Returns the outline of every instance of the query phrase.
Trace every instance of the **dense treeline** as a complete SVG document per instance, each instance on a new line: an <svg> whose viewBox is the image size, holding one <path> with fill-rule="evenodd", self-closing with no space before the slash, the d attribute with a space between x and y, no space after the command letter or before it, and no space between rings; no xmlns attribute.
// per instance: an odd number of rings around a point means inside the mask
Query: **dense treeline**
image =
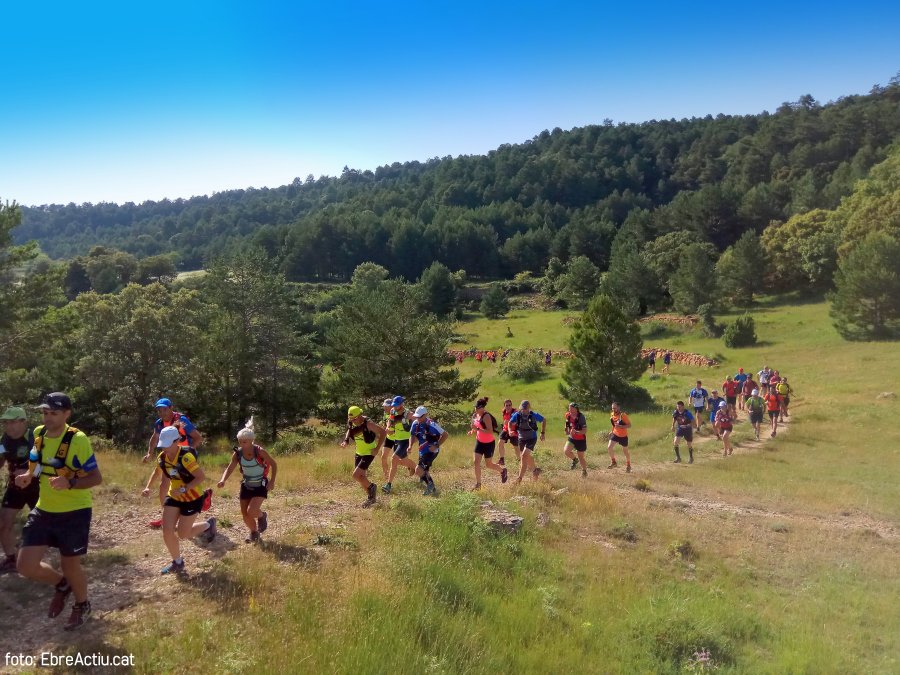
<svg viewBox="0 0 900 675"><path fill-rule="evenodd" d="M647 211L640 234L645 242L681 230L721 251L736 242L747 229L760 233L772 220L783 221L816 208L834 209L900 134L900 81L896 78L886 87L875 87L869 95L849 96L823 106L809 96L782 105L775 113L583 127L569 131L545 131L524 144L502 146L484 156L466 156L384 166L372 171L345 169L340 177L299 180L275 189L225 191L208 197L117 206L113 204L50 206L23 209L23 224L14 235L19 242L35 239L52 258L82 256L98 245L119 249L140 258L172 254L179 269L194 269L242 244L253 243L278 260L290 280L348 280L357 265L368 260L386 267L391 275L415 279L435 260L475 277L510 277L520 271L542 272L552 256L564 263L582 255L603 272L609 267L614 238L629 216Z"/></svg>

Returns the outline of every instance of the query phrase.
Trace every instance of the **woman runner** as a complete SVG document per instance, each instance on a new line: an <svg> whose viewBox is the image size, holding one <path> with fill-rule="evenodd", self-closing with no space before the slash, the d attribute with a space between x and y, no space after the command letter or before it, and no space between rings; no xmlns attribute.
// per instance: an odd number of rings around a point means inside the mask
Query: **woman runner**
<svg viewBox="0 0 900 675"><path fill-rule="evenodd" d="M501 466L505 466L505 444L509 441L517 453L518 443L518 437L511 435L509 427L509 421L514 411L511 399L504 400L504 406L501 412L503 420L502 430L500 434L500 440L498 448L499 457L498 462Z"/></svg>
<svg viewBox="0 0 900 675"><path fill-rule="evenodd" d="M481 462L483 456L486 468L500 473L501 483L506 483L508 478L508 472L506 467L492 461L496 443L494 436L497 432L496 420L492 414L487 412L486 408L489 398L484 397L477 400L469 434L476 436L476 442L473 454L473 463L476 482L473 491L481 488Z"/></svg>
<svg viewBox="0 0 900 675"><path fill-rule="evenodd" d="M245 426L237 433L238 447L234 451L230 462L217 485L221 490L236 467L239 467L242 477L239 496L241 515L250 533L245 542L250 543L257 543L261 534L267 530L267 513L260 509L269 492L274 490L277 471L277 463L262 447L254 443L255 435L252 416Z"/></svg>
<svg viewBox="0 0 900 675"><path fill-rule="evenodd" d="M386 430L363 415L362 409L358 406L351 406L348 410L348 417L347 430L344 438L339 445L344 448L353 440L356 446L354 469L352 476L360 485L367 495L367 499L361 506L365 508L373 505L376 501L377 486L367 479L367 469L380 451L386 437Z"/></svg>
<svg viewBox="0 0 900 675"><path fill-rule="evenodd" d="M733 450L730 438L733 428L733 423L732 406L725 401L721 401L715 418L715 424L721 436L724 446L723 456L728 456L732 454Z"/></svg>
<svg viewBox="0 0 900 675"><path fill-rule="evenodd" d="M587 477L587 466L585 456L587 448L587 426L585 417L576 403L572 402L568 405L568 410L565 416L565 429L567 440L564 446L564 454L571 462L570 470L574 470L580 463L582 471L582 477Z"/></svg>
<svg viewBox="0 0 900 675"><path fill-rule="evenodd" d="M628 429L632 426L628 416L620 407L618 403L614 401L611 405L610 419L612 430L608 437L608 453L611 459L611 463L608 468L617 468L617 464L614 452L614 446L619 443L626 458L626 473L631 473L632 470L628 448Z"/></svg>
<svg viewBox="0 0 900 675"><path fill-rule="evenodd" d="M211 518L201 523L195 523L195 519L201 511L205 495L200 487L205 478L192 449L179 446L181 437L178 429L172 426L161 429L157 446L160 451L157 458L158 464L142 493L147 498L150 494L151 488L157 478L166 475L169 479L168 496L164 504L162 531L165 544L172 557L172 562L161 570L162 574L177 573L185 573L185 565L181 552L180 540L193 538L204 533L207 543L212 542L216 534L216 518Z"/></svg>

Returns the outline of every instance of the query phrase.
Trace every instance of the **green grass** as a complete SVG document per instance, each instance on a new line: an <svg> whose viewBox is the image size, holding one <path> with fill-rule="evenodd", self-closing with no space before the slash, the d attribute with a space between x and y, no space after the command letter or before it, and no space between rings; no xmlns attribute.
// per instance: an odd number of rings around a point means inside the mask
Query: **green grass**
<svg viewBox="0 0 900 675"><path fill-rule="evenodd" d="M565 404L557 390L562 364L557 361L544 379L527 386L503 379L494 365L465 360L462 372L482 374L482 389L497 412L504 397L527 398L549 419L549 438L537 453L539 464L557 471L516 491L500 486L492 473L479 496L452 489L471 483L471 439L457 430L434 467L441 498L423 500L415 483L402 477L390 503L365 512L354 507L363 494L349 482L353 451L320 442L312 453L279 458L281 502L273 502L271 521L277 525L294 509L337 502L343 510L331 529L312 523L285 524L267 547L240 547L204 565L183 584L161 582L131 618L107 617L107 645L135 653L138 672L333 672L338 673L689 672L695 651L707 649L722 673L887 673L900 671L900 577L895 573L899 541L866 527L897 527L900 515L895 478L900 474L899 399L875 400L880 391L900 393L895 344L856 344L843 342L829 324L825 303L785 304L767 298L754 315L762 345L734 351L693 331L672 336L683 350L723 356L722 366L700 370L674 365L670 376L640 381L666 410L699 379L716 386L741 366L756 373L765 363L787 373L796 391L790 430L748 452L746 422L737 426L738 451L726 461L715 441L697 445L697 464L672 468L668 412L633 413L632 454L637 473L631 478L601 470L585 480L564 470L562 417ZM563 312L514 312L509 320L462 323L463 345L564 348L569 327L562 324ZM98 497L98 512L114 498L129 509L150 469L134 457L105 453L100 457L107 483L118 487ZM477 517L481 499L493 499L527 519L520 534L494 534ZM118 553L105 551L90 570L115 568L148 554L163 559L162 542L155 534ZM596 439L609 425L604 411L586 410L591 435L588 458L592 470L605 466L605 446ZM229 457L224 453L200 457L209 474L216 478ZM235 528L243 528L234 506L226 506ZM516 337L503 339L508 324Z"/></svg>

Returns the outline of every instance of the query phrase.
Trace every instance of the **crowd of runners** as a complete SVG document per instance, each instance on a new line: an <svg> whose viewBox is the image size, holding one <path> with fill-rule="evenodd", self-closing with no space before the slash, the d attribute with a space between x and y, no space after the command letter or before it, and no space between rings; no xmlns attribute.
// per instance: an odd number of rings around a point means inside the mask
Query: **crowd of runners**
<svg viewBox="0 0 900 675"><path fill-rule="evenodd" d="M18 571L22 576L55 587L47 616L61 615L71 594L75 600L65 629L79 628L91 613L87 579L80 560L87 551L92 512L92 488L103 482L88 436L69 424L73 405L67 394L56 392L47 395L39 407L44 421L32 431L27 428L27 415L23 407L10 407L0 417L5 427L0 446L0 464L7 463L9 480L0 511L0 541L5 555L0 573ZM160 398L155 404L157 415L143 461L156 460L142 494L149 498L158 479L161 515L147 524L159 529L171 560L160 572L182 574L186 571L180 542L195 537L212 543L217 534L217 519L200 517L210 508L213 490L202 488L207 476L198 462L204 439L187 416L175 410L169 398ZM365 494L364 508L376 503L379 488L367 475L378 457L384 481L380 492L390 494L400 466L411 480L420 481L425 496L438 495L432 469L449 435L421 404L410 411L401 394L383 400L383 416L377 421L367 417L358 405L349 406L342 448L352 444L356 454L352 476ZM766 412L771 436L776 437L778 426L788 415L792 389L787 378L765 366L755 377L741 370L727 377L719 389L706 390L701 380L687 393L688 405L678 400L672 415L675 463L681 463L680 444L684 441L693 464L693 437L708 422L728 457L734 452L730 436L741 413L746 413L758 440ZM474 437L473 458L474 490L481 489L484 471L494 472L502 485L510 480L506 448L510 448L519 466L513 482L520 484L527 475L536 481L542 473L534 458L535 447L546 438L548 420L525 399L516 406L507 398L497 416L490 412L488 396L475 401L468 434ZM231 458L216 485L222 489L237 468L241 475L238 498L241 517L247 529L246 543L258 543L269 525L264 503L276 485L278 464L257 442L252 417L238 433ZM566 437L561 451L572 469L587 477L588 423L579 405L573 401L559 418ZM617 402L611 404L608 430L600 434L610 460L607 469L619 469L617 450L624 456L626 473L633 471L629 445L630 418ZM17 550L14 531L15 518L26 505L29 511ZM60 550L60 569L43 561L49 547ZM418 462L409 457L414 450L418 452Z"/></svg>

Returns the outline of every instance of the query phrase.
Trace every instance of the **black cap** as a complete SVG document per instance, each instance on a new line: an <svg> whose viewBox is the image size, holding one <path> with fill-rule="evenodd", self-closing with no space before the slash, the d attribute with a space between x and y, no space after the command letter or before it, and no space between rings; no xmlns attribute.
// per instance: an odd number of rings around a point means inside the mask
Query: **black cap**
<svg viewBox="0 0 900 675"><path fill-rule="evenodd" d="M71 400L65 393L59 392L53 392L45 396L43 402L38 407L42 409L57 410L72 410L72 405Z"/></svg>

